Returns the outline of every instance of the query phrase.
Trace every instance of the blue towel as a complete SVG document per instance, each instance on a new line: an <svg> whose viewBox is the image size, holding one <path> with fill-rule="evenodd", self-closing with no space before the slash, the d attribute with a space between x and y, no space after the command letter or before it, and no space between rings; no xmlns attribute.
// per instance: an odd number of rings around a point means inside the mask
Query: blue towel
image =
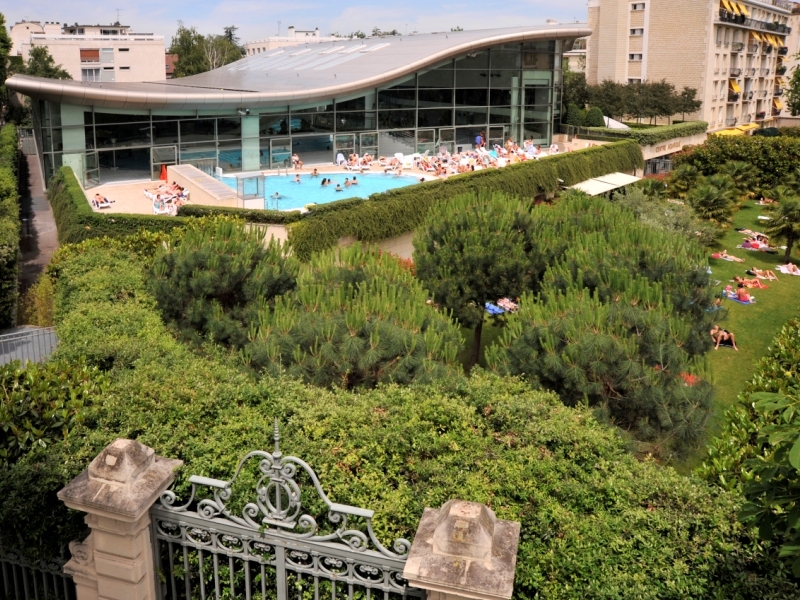
<svg viewBox="0 0 800 600"><path fill-rule="evenodd" d="M728 299L741 304L746 305L755 304L756 300L751 298L751 300L747 302L742 301L738 299L739 298L734 295L732 296L730 295L727 296Z"/></svg>
<svg viewBox="0 0 800 600"><path fill-rule="evenodd" d="M492 303L487 302L485 305L486 311L491 315L498 315L507 311L498 306Z"/></svg>

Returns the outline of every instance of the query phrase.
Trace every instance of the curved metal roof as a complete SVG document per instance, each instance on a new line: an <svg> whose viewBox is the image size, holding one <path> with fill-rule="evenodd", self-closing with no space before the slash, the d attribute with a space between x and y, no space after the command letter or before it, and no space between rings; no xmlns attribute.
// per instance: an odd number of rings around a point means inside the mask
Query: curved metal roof
<svg viewBox="0 0 800 600"><path fill-rule="evenodd" d="M257 108L328 100L353 94L379 86L461 54L507 43L560 39L569 41L590 35L592 31L583 24L559 24L555 25L357 39L291 46L251 56L209 72L179 79L142 83L96 83L55 80L16 75L5 81L8 89L33 97L50 101L110 108L151 109L208 109Z"/></svg>

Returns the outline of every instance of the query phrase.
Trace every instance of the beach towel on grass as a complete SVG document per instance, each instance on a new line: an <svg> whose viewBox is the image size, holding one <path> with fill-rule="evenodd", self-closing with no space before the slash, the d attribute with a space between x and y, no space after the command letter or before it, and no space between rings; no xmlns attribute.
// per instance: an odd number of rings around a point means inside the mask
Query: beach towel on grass
<svg viewBox="0 0 800 600"><path fill-rule="evenodd" d="M749 301L746 302L738 299L738 297L734 294L732 295L725 295L728 299L741 304L746 305L755 304L756 301L752 296Z"/></svg>
<svg viewBox="0 0 800 600"><path fill-rule="evenodd" d="M800 273L793 273L789 271L786 265L777 265L776 267L778 270L784 274L789 275L795 275L800 276Z"/></svg>

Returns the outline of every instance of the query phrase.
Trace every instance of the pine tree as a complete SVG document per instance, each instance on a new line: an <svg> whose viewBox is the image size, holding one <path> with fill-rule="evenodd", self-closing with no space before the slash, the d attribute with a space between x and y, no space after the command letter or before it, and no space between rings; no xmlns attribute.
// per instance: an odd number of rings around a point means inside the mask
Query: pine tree
<svg viewBox="0 0 800 600"><path fill-rule="evenodd" d="M475 330L469 364L470 368L478 362L485 311L485 304L506 297L516 298L532 286L536 271L537 257L532 251L535 246L531 238L533 230L530 213L519 200L500 194L469 194L441 203L431 210L423 226L416 232L413 242L417 277L432 294L435 302L450 311L461 324Z"/></svg>

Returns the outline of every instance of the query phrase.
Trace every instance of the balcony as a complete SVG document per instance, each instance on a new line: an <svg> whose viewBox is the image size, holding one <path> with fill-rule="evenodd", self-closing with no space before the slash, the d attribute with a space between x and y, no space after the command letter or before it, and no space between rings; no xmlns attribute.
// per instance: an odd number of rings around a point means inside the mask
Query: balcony
<svg viewBox="0 0 800 600"><path fill-rule="evenodd" d="M771 54L773 49L773 46L768 44L764 46L764 53L767 54Z"/></svg>
<svg viewBox="0 0 800 600"><path fill-rule="evenodd" d="M751 78L755 76L756 74L757 69L753 68L748 68L750 69L745 69L745 77Z"/></svg>
<svg viewBox="0 0 800 600"><path fill-rule="evenodd" d="M768 90L762 90L759 92L759 96L762 98L766 98L768 95Z"/></svg>
<svg viewBox="0 0 800 600"><path fill-rule="evenodd" d="M761 69L760 70L760 77L764 77L770 74L770 69L768 68L763 68Z"/></svg>
<svg viewBox="0 0 800 600"><path fill-rule="evenodd" d="M743 98L747 101L752 101L754 97L754 92L752 91L748 91L750 92L745 92Z"/></svg>
<svg viewBox="0 0 800 600"><path fill-rule="evenodd" d="M721 9L719 13L715 18L715 22L742 26L743 27L760 31L767 31L784 35L789 35L792 31L791 27L781 23L770 22L766 21L761 21L746 17Z"/></svg>
<svg viewBox="0 0 800 600"><path fill-rule="evenodd" d="M751 54L759 52L758 51L758 44L749 44L747 47L747 53Z"/></svg>
<svg viewBox="0 0 800 600"><path fill-rule="evenodd" d="M752 118L752 116L751 114L747 114L742 116L742 123L747 123L751 122Z"/></svg>
<svg viewBox="0 0 800 600"><path fill-rule="evenodd" d="M778 55L781 56L787 56L789 51L789 49L787 46L783 46L778 48Z"/></svg>
<svg viewBox="0 0 800 600"><path fill-rule="evenodd" d="M776 67L775 72L776 74L781 76L787 73L787 67L784 65L778 65L780 66Z"/></svg>
<svg viewBox="0 0 800 600"><path fill-rule="evenodd" d="M760 111L755 114L756 120L763 120L766 116L766 112L764 111Z"/></svg>
<svg viewBox="0 0 800 600"><path fill-rule="evenodd" d="M729 92L727 101L730 103L735 103L739 101L741 97L741 93Z"/></svg>
<svg viewBox="0 0 800 600"><path fill-rule="evenodd" d="M741 68L737 68L733 67L735 68L730 68L730 76L736 78L737 78L742 75L742 70Z"/></svg>
<svg viewBox="0 0 800 600"><path fill-rule="evenodd" d="M773 96L778 97L778 96L782 96L785 92L786 91L782 88L780 87L776 87L773 92Z"/></svg>
<svg viewBox="0 0 800 600"><path fill-rule="evenodd" d="M722 75L726 75L728 73L728 69L727 68L723 68L725 69L722 69L721 73Z"/></svg>
<svg viewBox="0 0 800 600"><path fill-rule="evenodd" d="M737 122L737 119L735 118L729 118L727 119L726 120L726 126L728 127L732 127L736 126Z"/></svg>
<svg viewBox="0 0 800 600"><path fill-rule="evenodd" d="M777 117L780 116L781 112L781 110L773 108L771 112L771 116L773 117Z"/></svg>
<svg viewBox="0 0 800 600"><path fill-rule="evenodd" d="M714 75L719 75L720 71L720 69L719 68L715 68L714 71Z"/></svg>
<svg viewBox="0 0 800 600"><path fill-rule="evenodd" d="M741 42L736 42L732 43L731 48L733 52L742 52L744 49L745 44Z"/></svg>
<svg viewBox="0 0 800 600"><path fill-rule="evenodd" d="M712 101L716 101L718 99L718 95L717 94L713 94L715 95L712 95Z"/></svg>

